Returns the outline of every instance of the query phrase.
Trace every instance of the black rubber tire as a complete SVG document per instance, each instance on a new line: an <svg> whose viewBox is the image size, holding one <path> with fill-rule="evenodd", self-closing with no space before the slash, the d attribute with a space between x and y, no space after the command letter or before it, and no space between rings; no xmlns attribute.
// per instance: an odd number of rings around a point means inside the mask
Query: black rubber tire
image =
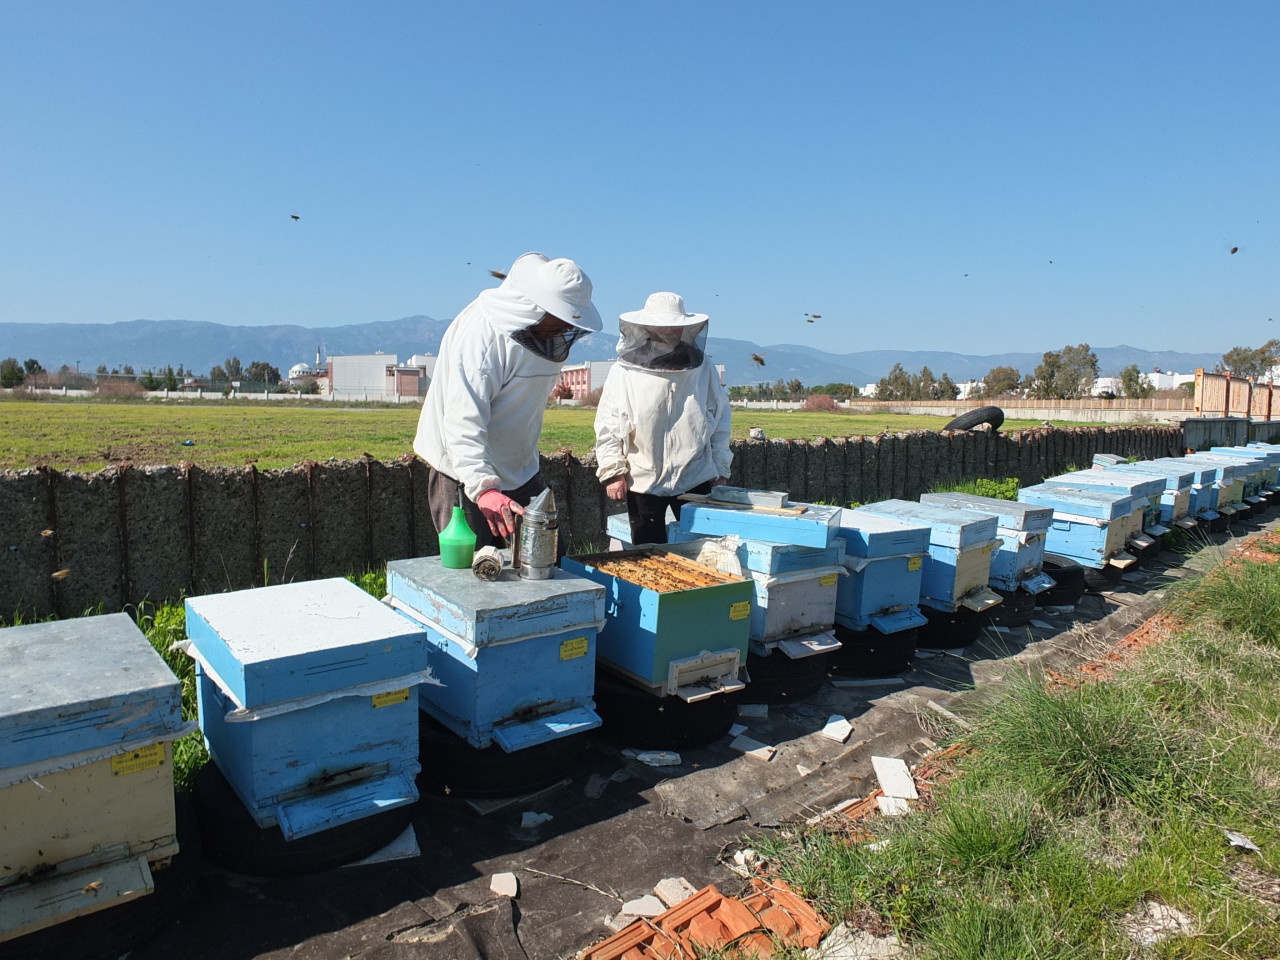
<svg viewBox="0 0 1280 960"><path fill-rule="evenodd" d="M967 646L978 638L983 624L978 614L966 608L962 607L951 613L921 606L921 611L926 617L927 623L918 629L917 642L917 649L933 650L952 649Z"/></svg>
<svg viewBox="0 0 1280 960"><path fill-rule="evenodd" d="M559 738L509 753L496 744L479 750L424 712L420 712L419 730L421 771L418 778L419 789L426 795L447 795L465 798L502 797L532 792L555 783L564 778L583 758L588 748L588 737L581 733Z"/></svg>
<svg viewBox="0 0 1280 960"><path fill-rule="evenodd" d="M1028 625L1033 615L1036 605L1036 596L1023 590L1006 591L993 587L992 589L1002 598L1002 602L981 615L984 623L995 626L1016 627Z"/></svg>
<svg viewBox="0 0 1280 960"><path fill-rule="evenodd" d="M255 876L288 877L318 872L363 859L393 841L410 824L416 804L408 804L287 842L279 827L260 828L214 762L208 762L197 775L193 795L200 822L204 853L207 860L234 872Z"/></svg>
<svg viewBox="0 0 1280 960"><path fill-rule="evenodd" d="M853 630L837 625L833 632L842 645L840 649L828 655L828 673L834 676L873 678L896 676L910 669L916 648L918 629L914 628L886 635L873 627L862 630Z"/></svg>
<svg viewBox="0 0 1280 960"><path fill-rule="evenodd" d="M1073 606L1079 602L1085 591L1084 568L1077 563L1062 563L1045 559L1042 571L1055 580L1055 585L1036 595L1035 600L1037 606Z"/></svg>
<svg viewBox="0 0 1280 960"><path fill-rule="evenodd" d="M773 704L799 702L817 693L825 683L829 654L820 654L794 659L776 649L764 657L748 652L746 665L749 678L746 690L743 694L744 702Z"/></svg>
<svg viewBox="0 0 1280 960"><path fill-rule="evenodd" d="M968 430L983 424L990 424L992 430L996 430L1003 424L1005 417L1004 412L999 406L984 406L966 412L955 418L942 428L944 431L953 430L957 431Z"/></svg>
<svg viewBox="0 0 1280 960"><path fill-rule="evenodd" d="M676 696L656 696L598 669L596 676L595 691L596 710L604 721L600 733L616 743L639 749L662 749L679 750L704 746L724 736L736 720L738 705L743 701L743 692L720 693L692 704Z"/></svg>
<svg viewBox="0 0 1280 960"><path fill-rule="evenodd" d="M7 960L115 960L132 952L156 935L174 919L193 893L202 868L200 832L193 803L188 796L176 796L176 834L180 850L165 868L151 868L154 888L152 893L0 944L0 955Z"/></svg>
<svg viewBox="0 0 1280 960"><path fill-rule="evenodd" d="M1110 590L1120 583L1123 573L1122 569L1109 563L1100 570L1089 567L1083 567L1085 592L1098 593Z"/></svg>

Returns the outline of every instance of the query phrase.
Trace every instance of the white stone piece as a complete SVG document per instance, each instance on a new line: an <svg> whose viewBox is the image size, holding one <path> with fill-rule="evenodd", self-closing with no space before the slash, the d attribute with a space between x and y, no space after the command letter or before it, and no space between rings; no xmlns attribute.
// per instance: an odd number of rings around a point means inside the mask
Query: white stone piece
<svg viewBox="0 0 1280 960"><path fill-rule="evenodd" d="M636 759L647 765L656 767L681 765L682 761L680 754L673 751L643 751L636 754Z"/></svg>
<svg viewBox="0 0 1280 960"><path fill-rule="evenodd" d="M754 849L748 848L744 848L735 852L733 856L734 862L739 866L746 867L755 863L758 858L758 854Z"/></svg>
<svg viewBox="0 0 1280 960"><path fill-rule="evenodd" d="M796 768L797 770L797 774L802 778L814 773L814 769L803 764L797 764Z"/></svg>
<svg viewBox="0 0 1280 960"><path fill-rule="evenodd" d="M589 777L584 787L584 794L590 799L599 799L603 794L607 785L611 781L593 772Z"/></svg>
<svg viewBox="0 0 1280 960"><path fill-rule="evenodd" d="M531 828L552 820L553 816L545 813L529 811L522 812L521 825L522 828Z"/></svg>
<svg viewBox="0 0 1280 960"><path fill-rule="evenodd" d="M621 910L622 914L634 917L654 917L664 912L667 908L659 898L650 894L624 903Z"/></svg>
<svg viewBox="0 0 1280 960"><path fill-rule="evenodd" d="M654 892L661 901L669 908L682 902L697 892L691 883L683 877L672 877L663 879L654 887Z"/></svg>
<svg viewBox="0 0 1280 960"><path fill-rule="evenodd" d="M747 731L748 727L743 724L735 723L730 726L728 733L729 737L735 737Z"/></svg>
<svg viewBox="0 0 1280 960"><path fill-rule="evenodd" d="M764 744L745 735L740 735L731 742L730 747L747 755L766 762L772 759L776 751L774 747Z"/></svg>
<svg viewBox="0 0 1280 960"><path fill-rule="evenodd" d="M1041 620L1033 619L1029 622L1031 626L1040 629L1054 629L1051 623Z"/></svg>
<svg viewBox="0 0 1280 960"><path fill-rule="evenodd" d="M518 896L519 886L517 877L513 873L505 872L494 875L491 879L490 890L496 894L514 899Z"/></svg>
<svg viewBox="0 0 1280 960"><path fill-rule="evenodd" d="M881 788L887 797L910 799L918 799L919 795L914 784L913 778L905 762L901 759L873 756L872 761L873 767Z"/></svg>
<svg viewBox="0 0 1280 960"><path fill-rule="evenodd" d="M854 728L845 717L838 715L830 715L826 724L820 732L823 737L841 743L846 742L852 733Z"/></svg>
<svg viewBox="0 0 1280 960"><path fill-rule="evenodd" d="M905 955L904 951L895 935L876 937L864 930L853 930L843 924L837 924L815 950L807 951L805 955L817 960L891 960Z"/></svg>
<svg viewBox="0 0 1280 960"><path fill-rule="evenodd" d="M910 807L907 800L902 798L885 796L877 796L877 805L881 813L887 816L897 816L904 815L910 812Z"/></svg>

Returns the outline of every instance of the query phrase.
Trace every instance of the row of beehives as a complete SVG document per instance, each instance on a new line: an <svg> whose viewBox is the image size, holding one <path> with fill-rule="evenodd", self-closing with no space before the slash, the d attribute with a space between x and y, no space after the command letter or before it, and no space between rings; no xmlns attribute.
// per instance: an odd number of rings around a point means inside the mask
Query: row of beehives
<svg viewBox="0 0 1280 960"><path fill-rule="evenodd" d="M1021 490L1019 504L943 493L846 509L803 503L765 510L708 502L685 505L668 549L683 561L716 566L720 582L663 592L609 573L606 555L567 560L551 581L525 581L509 572L492 585L426 557L389 564L387 601L378 601L344 580L323 580L188 599L188 652L197 660L199 719L211 756L258 825L298 839L417 799L419 706L477 748L496 743L510 752L599 726L592 699L596 662L656 697L695 699L742 687L737 672L744 656L814 656L832 648L831 626L890 634L921 624L921 612L990 606L993 592L1041 589L1044 549L1096 569L1122 566L1170 524L1215 523L1257 505L1277 484L1280 446L1252 445L1188 457L1127 464L1107 462ZM6 695L0 709L0 862L0 941L150 890L149 866L176 853L170 743L192 727L181 720L180 685L128 616L117 614L0 630L0 663Z"/></svg>

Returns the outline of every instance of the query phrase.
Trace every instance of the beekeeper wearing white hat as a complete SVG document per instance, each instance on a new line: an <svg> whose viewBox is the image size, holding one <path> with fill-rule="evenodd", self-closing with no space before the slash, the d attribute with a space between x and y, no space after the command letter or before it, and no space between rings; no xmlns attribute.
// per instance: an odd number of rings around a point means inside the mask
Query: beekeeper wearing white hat
<svg viewBox="0 0 1280 960"><path fill-rule="evenodd" d="M477 535L477 546L499 545L514 532L514 518L546 485L541 476L538 446L546 404L575 339L601 329L601 319L592 302L592 283L576 262L533 252L519 256L499 286L483 291L459 313L444 334L412 447L429 465L427 498L437 532L447 526L460 489L467 521Z"/></svg>
<svg viewBox="0 0 1280 960"><path fill-rule="evenodd" d="M665 517L668 506L679 517L682 493L707 493L713 485L727 483L733 457L729 447L731 410L716 368L706 360L705 349L708 315L687 312L682 297L669 291L650 294L643 309L621 314L618 361L605 380L595 419L597 474L611 499L627 501L633 543L667 543Z"/></svg>

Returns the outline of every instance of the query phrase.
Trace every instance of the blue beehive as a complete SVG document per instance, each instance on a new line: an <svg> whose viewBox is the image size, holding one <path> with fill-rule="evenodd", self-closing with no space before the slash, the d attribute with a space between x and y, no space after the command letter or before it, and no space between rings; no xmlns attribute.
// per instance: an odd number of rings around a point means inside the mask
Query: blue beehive
<svg viewBox="0 0 1280 960"><path fill-rule="evenodd" d="M1101 569L1111 562L1120 567L1130 565L1135 559L1123 551L1129 532L1129 519L1134 510L1134 498L1131 494L1094 487L1068 486L1052 483L1045 483L1022 488L1018 492L1019 501L1053 508L1053 521L1046 535L1046 552L1066 557L1086 566Z"/></svg>
<svg viewBox="0 0 1280 960"><path fill-rule="evenodd" d="M859 509L841 509L838 534L847 547L843 563L848 573L837 582L836 622L845 627L859 631L873 626L883 634L891 634L922 626L927 621L919 609L924 560L928 554L931 529L927 525L882 516Z"/></svg>
<svg viewBox="0 0 1280 960"><path fill-rule="evenodd" d="M154 889L150 866L177 853L171 741L195 728L181 719L181 684L131 619L118 614L0 628L0 854L0 942L149 893Z"/></svg>
<svg viewBox="0 0 1280 960"><path fill-rule="evenodd" d="M1165 526L1173 525L1189 528L1196 526L1195 520L1190 518L1191 490L1193 482L1194 471L1185 466L1178 467L1166 462L1148 461L1137 461L1132 463L1124 462L1113 467L1124 472L1158 476L1165 478L1166 486L1160 497L1160 523Z"/></svg>
<svg viewBox="0 0 1280 960"><path fill-rule="evenodd" d="M1245 497L1250 504L1259 502L1263 494L1269 492L1275 484L1276 463L1280 462L1280 456L1275 456L1262 449L1247 447L1231 446L1227 447L1212 447L1209 452L1210 456L1226 457L1236 459L1248 466L1245 484Z"/></svg>
<svg viewBox="0 0 1280 960"><path fill-rule="evenodd" d="M1045 482L1071 486L1083 485L1118 492L1129 493L1134 499L1134 511L1130 520L1130 540L1144 548L1153 542L1143 536L1145 530L1156 537L1169 531L1160 524L1160 499L1166 485L1165 478L1138 473L1130 473L1117 466L1106 470L1082 470L1047 478Z"/></svg>
<svg viewBox="0 0 1280 960"><path fill-rule="evenodd" d="M1054 585L1054 581L1042 571L1046 534L1052 522L1053 511L1050 507L961 493L922 494L919 502L955 509L968 510L995 516L998 523L997 534L1001 542L992 555L990 577L991 584L1005 591L1024 590L1035 595Z"/></svg>
<svg viewBox="0 0 1280 960"><path fill-rule="evenodd" d="M1185 458L1170 457L1144 462L1154 467L1161 467L1180 473L1190 473L1188 518L1200 518L1206 520L1215 520L1219 515L1217 511L1219 492L1216 468L1205 464L1197 464Z"/></svg>
<svg viewBox="0 0 1280 960"><path fill-rule="evenodd" d="M675 552L681 545L668 549L652 546L624 552L563 558L562 568L600 585L605 597L605 617L600 631L598 659L634 684L658 696L679 695L689 700L707 693L708 681L716 690L742 689L737 677L748 647L753 589L751 580L700 564ZM661 588L629 578L614 570L631 562L663 566L667 582Z"/></svg>
<svg viewBox="0 0 1280 960"><path fill-rule="evenodd" d="M260 827L278 824L286 839L295 839L417 800L414 778L419 770L415 685L429 679L424 631L345 579L334 578L189 598L186 602L187 651L197 660L199 717L211 756Z"/></svg>
<svg viewBox="0 0 1280 960"><path fill-rule="evenodd" d="M1231 518L1248 508L1245 502L1245 482L1248 466L1237 459L1205 454L1194 454L1180 459L1193 466L1204 466L1214 469L1218 492L1217 511Z"/></svg>
<svg viewBox="0 0 1280 960"><path fill-rule="evenodd" d="M955 612L959 606L978 612L999 604L1000 597L989 589L991 556L998 543L998 521L996 516L894 499L862 506L857 510L930 527L929 551L923 562L920 603L926 606L948 612Z"/></svg>
<svg viewBox="0 0 1280 960"><path fill-rule="evenodd" d="M1280 489L1280 445L1258 441L1252 441L1246 445L1246 449L1264 451L1268 456L1268 464L1270 468L1269 479L1271 489L1275 490Z"/></svg>
<svg viewBox="0 0 1280 960"><path fill-rule="evenodd" d="M523 579L516 570L505 568L497 581L481 581L468 569L445 569L437 556L389 562L387 576L388 602L425 626L425 648L432 673L443 685L420 687L420 707L478 749L495 742L508 752L593 729L601 724L593 703L597 634L605 614L605 591L595 583L560 568L547 580Z"/></svg>
<svg viewBox="0 0 1280 960"><path fill-rule="evenodd" d="M687 502L683 504L677 528L687 534L718 537L733 534L746 539L821 548L828 547L836 537L837 523L840 508L822 505L789 502L782 508L735 506L720 504Z"/></svg>

